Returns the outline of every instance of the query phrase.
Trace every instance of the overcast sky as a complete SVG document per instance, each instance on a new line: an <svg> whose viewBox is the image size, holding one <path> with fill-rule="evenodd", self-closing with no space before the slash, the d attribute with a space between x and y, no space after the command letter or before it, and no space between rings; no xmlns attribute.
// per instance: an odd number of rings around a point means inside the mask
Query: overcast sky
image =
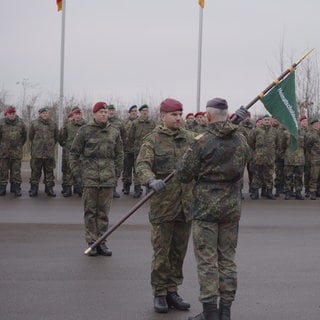
<svg viewBox="0 0 320 320"><path fill-rule="evenodd" d="M166 97L176 98L184 104L185 112L196 111L199 9L198 0L66 0L65 76L64 81L65 96L94 103L100 100L124 106L146 103L157 105ZM201 106L203 111L207 100L217 96L226 98L232 110L248 103L280 73L280 50L283 43L286 67L299 58L309 49L314 48L311 59L319 57L320 41L319 30L320 0L272 0L268 1L246 0L207 0L203 14L203 40ZM59 97L61 29L61 12L57 12L56 0L0 0L0 29L1 39L0 62L0 90L8 90L7 102L18 104L22 102L23 88L21 82L26 78L26 102L34 93L42 93L35 107L45 102ZM259 104L251 109L260 108Z"/></svg>

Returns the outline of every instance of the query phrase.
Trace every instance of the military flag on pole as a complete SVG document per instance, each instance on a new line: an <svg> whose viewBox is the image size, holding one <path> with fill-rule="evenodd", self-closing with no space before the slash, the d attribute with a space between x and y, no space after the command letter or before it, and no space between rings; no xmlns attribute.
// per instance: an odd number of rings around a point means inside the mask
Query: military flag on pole
<svg viewBox="0 0 320 320"><path fill-rule="evenodd" d="M273 89L264 96L261 97L261 100L267 110L289 131L291 135L290 144L290 149L292 153L297 148L298 128L298 118L296 98L295 87L295 72L291 71L288 76L274 86Z"/></svg>
<svg viewBox="0 0 320 320"><path fill-rule="evenodd" d="M199 4L201 8L204 8L205 2L204 4L205 0L198 0Z"/></svg>
<svg viewBox="0 0 320 320"><path fill-rule="evenodd" d="M62 0L56 0L57 6L57 10L60 11L62 10Z"/></svg>

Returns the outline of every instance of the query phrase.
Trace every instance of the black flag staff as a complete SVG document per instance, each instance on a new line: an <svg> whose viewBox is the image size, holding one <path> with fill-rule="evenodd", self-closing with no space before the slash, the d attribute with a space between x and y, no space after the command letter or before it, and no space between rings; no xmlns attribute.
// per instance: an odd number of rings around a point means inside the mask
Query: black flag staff
<svg viewBox="0 0 320 320"><path fill-rule="evenodd" d="M266 94L283 79L290 73L294 71L296 68L314 49L312 49L307 52L298 60L294 63L285 71L275 80L257 96L250 102L244 107L248 110L251 106L252 106Z"/></svg>
<svg viewBox="0 0 320 320"><path fill-rule="evenodd" d="M101 236L88 248L84 252L85 254L89 254L93 248L94 248L102 242L122 224L133 214L148 200L154 195L155 191L152 190L133 207L130 210L122 219L107 231ZM244 107L248 110L252 106L267 93L291 72L293 72L295 69L314 49L311 49L306 53L298 60L294 63L275 80L265 89L261 93ZM171 172L164 180L164 182L168 182L174 175L175 171ZM232 120L236 120L236 117L233 117Z"/></svg>
<svg viewBox="0 0 320 320"><path fill-rule="evenodd" d="M84 254L89 254L93 248L94 248L102 242L122 224L133 214L148 200L154 195L155 191L151 190L147 195L140 200L137 204L133 206L127 214L113 226L96 240L91 246L84 251ZM176 171L173 171L162 181L167 182L174 176L175 172Z"/></svg>

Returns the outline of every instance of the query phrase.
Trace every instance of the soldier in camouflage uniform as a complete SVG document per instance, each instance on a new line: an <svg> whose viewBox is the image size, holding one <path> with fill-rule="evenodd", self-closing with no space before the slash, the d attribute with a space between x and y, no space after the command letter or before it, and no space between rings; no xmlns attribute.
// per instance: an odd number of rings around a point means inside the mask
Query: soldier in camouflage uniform
<svg viewBox="0 0 320 320"><path fill-rule="evenodd" d="M305 158L304 175L304 179L303 179L305 191L305 197L308 198L310 197L310 166L311 168L309 159L308 154L306 151L306 147L305 148ZM301 134L303 134L304 135L305 145L306 146L306 138L310 131L308 127L308 121L307 117L303 115L299 118L300 130Z"/></svg>
<svg viewBox="0 0 320 320"><path fill-rule="evenodd" d="M73 177L70 166L70 151L73 140L81 126L86 123L84 119L82 119L82 113L80 107L71 112L71 120L66 122L59 132L59 142L62 147L64 151L63 156L64 154L63 161L64 165L62 166L64 191L63 194L64 197L72 197L72 186L74 186L74 192L79 194L79 196L82 196L82 192L81 187L76 184Z"/></svg>
<svg viewBox="0 0 320 320"><path fill-rule="evenodd" d="M134 151L133 144L131 144L129 139L128 136L129 133L134 120L137 119L137 107L138 106L134 105L128 109L129 117L124 121L124 125L126 132L126 138L123 142L124 154L124 161L123 178L122 176L123 184L123 190L122 190L125 195L128 195L130 192L130 187L132 183L132 177L134 170ZM134 180L134 185L136 184Z"/></svg>
<svg viewBox="0 0 320 320"><path fill-rule="evenodd" d="M120 119L117 114L117 111L114 105L110 104L108 106L108 121L116 128L120 131L121 138L123 142L126 141L126 132L123 120ZM120 178L121 173L120 171L120 175L117 178L115 187L113 191L113 198L120 198L120 194L116 190L119 178Z"/></svg>
<svg viewBox="0 0 320 320"><path fill-rule="evenodd" d="M178 286L182 284L183 278L183 263L187 248L190 231L190 216L191 184L183 184L177 181L175 177L165 184L163 179L171 173L175 168L176 163L190 144L194 139L194 133L181 128L182 116L182 105L179 101L172 99L165 99L160 106L160 115L163 124L158 126L149 134L145 137L138 156L136 164L137 175L142 182L157 192L150 200L150 207L149 218L151 225L151 238L153 249L151 280L154 297L154 310L159 313L166 313L170 307L180 310L186 310L190 308L190 304L185 302L178 294Z"/></svg>
<svg viewBox="0 0 320 320"><path fill-rule="evenodd" d="M58 140L58 129L57 125L53 120L49 119L49 113L47 108L44 107L39 109L39 117L31 122L29 133L29 138L31 145L31 158L30 162L31 172L29 196L34 198L38 193L38 188L42 172L43 171L44 175L45 191L48 196L55 197L56 195L53 190L54 183L55 154L55 147Z"/></svg>
<svg viewBox="0 0 320 320"><path fill-rule="evenodd" d="M285 150L284 157L284 168L285 186L284 184L285 199L287 200L291 199L293 189L295 193L294 195L297 200L305 200L301 193L303 186L303 176L305 161L305 140L304 133L299 130L299 133L297 141L297 149L293 153L290 149L290 145L291 135L289 131L284 131L284 135L282 141L283 146L281 147Z"/></svg>
<svg viewBox="0 0 320 320"><path fill-rule="evenodd" d="M200 300L203 306L203 312L194 317L190 317L189 320L230 320L231 312L231 305L235 297L237 286L237 275L235 257L238 235L238 229L241 212L241 182L244 170L250 155L250 149L244 136L238 131L236 126L227 121L228 117L228 106L226 100L219 98L215 98L207 102L207 107L209 124L206 132L196 137L196 141L189 147L178 166L176 175L179 181L188 183L194 179L196 183L193 189L193 199L191 207L194 251L197 262L198 279L200 286ZM242 107L235 112L237 122L243 120L246 116L246 110ZM219 311L217 305L217 301L220 296Z"/></svg>
<svg viewBox="0 0 320 320"><path fill-rule="evenodd" d="M185 128L189 130L193 130L195 125L194 115L193 113L189 113L186 115Z"/></svg>
<svg viewBox="0 0 320 320"><path fill-rule="evenodd" d="M6 186L8 182L10 172L11 191L17 196L21 196L21 161L23 154L22 148L26 141L27 137L27 130L25 125L21 119L16 114L16 109L13 107L8 107L4 113L5 117L0 120L0 196L4 196L6 193Z"/></svg>
<svg viewBox="0 0 320 320"><path fill-rule="evenodd" d="M93 121L81 127L75 137L70 150L70 165L72 172L78 185L83 182L84 217L85 229L85 239L89 246L98 239L101 235L107 231L109 222L109 214L113 196L113 190L116 184L116 180L123 168L123 146L119 130L112 126L108 119L107 103L103 102L97 102L93 108ZM103 241L96 247L92 249L89 255L94 256L98 255L111 256L112 253Z"/></svg>
<svg viewBox="0 0 320 320"><path fill-rule="evenodd" d="M306 138L306 151L308 154L308 158L310 162L310 199L315 201L317 197L318 185L320 178L320 120L315 118L310 121L311 129L309 133ZM320 196L320 191L319 194Z"/></svg>
<svg viewBox="0 0 320 320"><path fill-rule="evenodd" d="M154 129L156 125L154 121L149 117L149 109L148 105L144 104L139 109L140 114L138 118L133 121L129 134L128 140L131 145L133 145L134 151L134 161L136 162L137 157L139 153L142 142L144 137ZM137 183L134 188L134 193L133 198L139 198L142 193L141 185ZM134 180L138 182L138 177L134 173Z"/></svg>
<svg viewBox="0 0 320 320"><path fill-rule="evenodd" d="M197 133L201 133L205 132L207 128L206 117L205 113L203 112L197 112L195 115L195 121L196 123L193 128L193 131Z"/></svg>
<svg viewBox="0 0 320 320"><path fill-rule="evenodd" d="M259 188L266 187L266 197L273 200L276 199L272 193L273 185L273 179L276 151L278 144L278 137L275 130L271 124L271 119L269 115L265 115L262 120L262 124L254 129L249 137L249 144L253 152L254 171L252 184L252 188L251 199L255 200L259 198Z"/></svg>

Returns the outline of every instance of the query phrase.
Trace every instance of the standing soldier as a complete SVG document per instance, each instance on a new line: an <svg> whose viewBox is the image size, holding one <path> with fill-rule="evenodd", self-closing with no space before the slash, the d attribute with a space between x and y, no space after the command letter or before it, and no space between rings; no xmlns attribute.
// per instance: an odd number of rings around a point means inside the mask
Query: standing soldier
<svg viewBox="0 0 320 320"><path fill-rule="evenodd" d="M316 200L318 188L318 184L320 177L320 120L315 118L310 121L311 129L309 133L306 138L306 149L308 154L308 158L310 162L310 200Z"/></svg>
<svg viewBox="0 0 320 320"><path fill-rule="evenodd" d="M182 267L187 248L190 231L190 205L192 184L185 185L177 181L175 177L165 185L163 179L174 170L177 162L194 139L194 133L181 128L182 105L179 101L172 99L165 99L160 106L160 116L163 124L158 126L145 137L138 156L136 165L137 175L142 182L157 192L151 199L149 217L151 225L151 238L153 250L151 281L154 297L154 310L159 313L166 313L170 307L180 310L186 310L190 308L190 304L185 302L178 294L178 286L182 284L183 276Z"/></svg>
<svg viewBox="0 0 320 320"><path fill-rule="evenodd" d="M72 144L73 140L81 126L85 124L85 120L82 117L82 113L80 108L76 108L71 114L72 114L71 120L65 123L64 126L60 129L59 136L59 141L60 145L64 148L64 156L63 177L63 184L64 188L63 197L72 197L72 186L74 186L74 192L81 196L82 196L81 184L80 186L75 183L71 170L70 165L70 151Z"/></svg>
<svg viewBox="0 0 320 320"><path fill-rule="evenodd" d="M113 126L119 130L122 141L123 143L126 139L126 132L124 124L124 122L118 117L117 112L117 111L114 105L110 104L107 108L108 108L108 120ZM120 171L118 178L117 176L116 184L113 191L113 198L120 198L120 194L117 192L116 187L117 189L117 184L121 174L121 172Z"/></svg>
<svg viewBox="0 0 320 320"><path fill-rule="evenodd" d="M285 185L284 183L285 200L289 200L293 194L293 190L295 193L294 195L297 200L305 200L301 193L303 186L303 176L305 161L305 139L304 134L299 128L299 133L297 141L297 146L296 150L292 152L290 149L290 145L291 135L289 131L284 131L284 136L282 140L283 147L282 147L285 152L284 155L284 169Z"/></svg>
<svg viewBox="0 0 320 320"><path fill-rule="evenodd" d="M189 113L187 114L185 120L186 118L185 128L189 130L193 130L193 129L195 125L194 115L193 113Z"/></svg>
<svg viewBox="0 0 320 320"><path fill-rule="evenodd" d="M305 144L305 158L304 175L304 179L303 177L305 192L305 197L308 198L310 197L310 163L307 151L306 150L306 140L308 135L310 131L308 127L308 121L307 117L303 115L299 119L300 128L301 134L305 135L304 136Z"/></svg>
<svg viewBox="0 0 320 320"><path fill-rule="evenodd" d="M200 287L200 300L203 306L203 312L195 317L190 317L189 320L231 320L231 305L235 298L237 286L237 274L235 257L238 237L239 222L241 214L241 182L246 164L250 155L250 149L244 136L238 132L237 127L227 121L228 115L228 105L226 100L219 98L215 98L207 102L207 112L209 124L206 132L196 137L196 141L190 146L178 164L177 174L177 180L186 183L195 180L191 208L194 251L197 263L198 279ZM243 120L246 116L246 109L242 107L235 112L237 122ZM220 296L219 311L217 305Z"/></svg>
<svg viewBox="0 0 320 320"><path fill-rule="evenodd" d="M123 164L123 146L119 130L112 126L108 121L108 115L107 104L104 102L97 102L93 107L93 121L81 127L74 139L70 152L70 166L78 186L83 182L83 192L85 235L85 239L89 246L97 240L101 235L107 231L109 223L109 213L113 196L113 192L117 178L122 170ZM89 253L91 256L102 255L111 257L112 253L103 241Z"/></svg>
<svg viewBox="0 0 320 320"><path fill-rule="evenodd" d="M262 123L252 131L252 133L249 137L249 144L253 151L254 173L253 175L251 199L255 200L259 198L259 189L265 186L266 188L266 197L269 199L274 200L276 199L272 192L273 186L274 164L275 166L276 149L278 144L277 135L275 130L271 124L271 118L269 115L265 115L262 120Z"/></svg>
<svg viewBox="0 0 320 320"><path fill-rule="evenodd" d="M21 162L23 154L22 148L26 141L27 137L27 132L26 127L22 120L17 116L15 107L8 107L4 113L5 118L0 120L0 196L4 196L6 193L6 186L10 175L11 188L9 189L17 196L21 196Z"/></svg>
<svg viewBox="0 0 320 320"><path fill-rule="evenodd" d="M31 122L29 134L29 139L31 143L31 158L30 162L31 172L31 177L30 179L31 187L29 191L29 196L34 197L38 195L38 189L42 171L44 175L45 191L48 196L55 197L56 195L53 189L54 183L55 151L55 147L58 140L58 129L57 125L53 120L49 119L49 113L47 108L44 107L39 109L39 117Z"/></svg>
<svg viewBox="0 0 320 320"><path fill-rule="evenodd" d="M134 170L134 149L133 144L131 144L129 139L128 136L129 133L134 120L137 119L137 107L138 106L134 105L128 109L129 117L125 120L124 124L126 132L126 137L124 141L123 142L124 154L124 158L123 181L123 190L122 190L125 195L127 195L130 193L130 189L132 182L132 177ZM134 185L136 185L136 181L134 181Z"/></svg>
<svg viewBox="0 0 320 320"><path fill-rule="evenodd" d="M156 125L154 121L149 117L149 109L148 105L144 104L139 109L140 116L135 120L133 122L131 128L129 132L129 143L133 145L134 151L134 161L136 162L137 157L141 146L143 141L143 138L154 129ZM137 183L134 187L134 198L139 198L142 193L141 185ZM135 173L134 178L136 182L138 179Z"/></svg>

